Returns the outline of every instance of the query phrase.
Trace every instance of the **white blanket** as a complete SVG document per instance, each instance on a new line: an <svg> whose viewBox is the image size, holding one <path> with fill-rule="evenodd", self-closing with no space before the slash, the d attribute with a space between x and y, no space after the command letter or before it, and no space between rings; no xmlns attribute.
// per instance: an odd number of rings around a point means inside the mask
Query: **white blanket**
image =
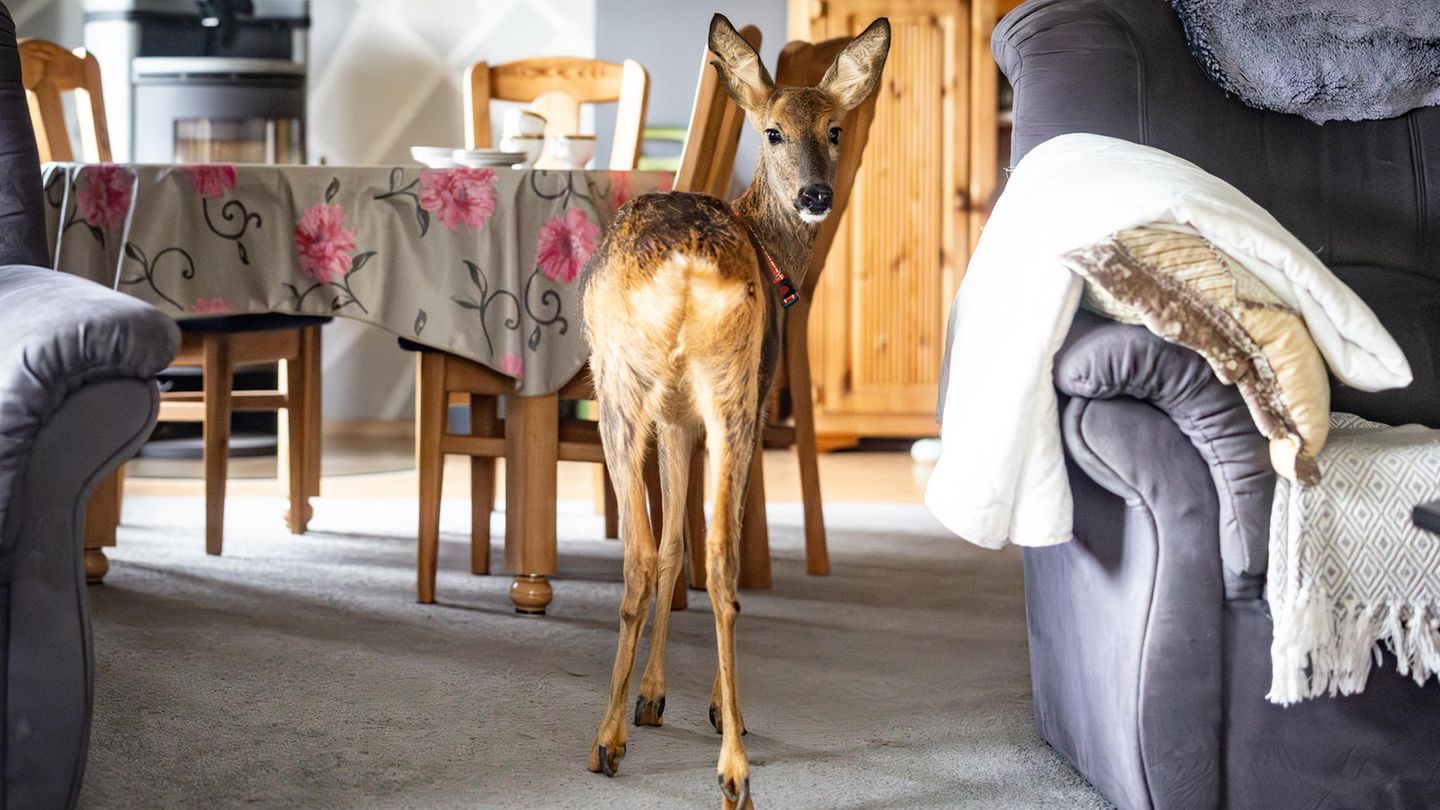
<svg viewBox="0 0 1440 810"><path fill-rule="evenodd" d="M927 488L926 505L947 528L976 545L995 548L1010 542L1030 546L1054 545L1072 538L1072 501L1064 468L1052 371L1053 357L1069 330L1083 283L1059 262L1058 256L1126 228L1152 224L1195 231L1236 259L1303 316L1334 376L1357 389L1379 390L1407 385L1412 377L1404 355L1370 309L1270 215L1235 188L1189 162L1156 149L1098 135L1074 134L1055 137L1032 150L1016 167L985 228L957 296L942 427L942 451Z"/></svg>

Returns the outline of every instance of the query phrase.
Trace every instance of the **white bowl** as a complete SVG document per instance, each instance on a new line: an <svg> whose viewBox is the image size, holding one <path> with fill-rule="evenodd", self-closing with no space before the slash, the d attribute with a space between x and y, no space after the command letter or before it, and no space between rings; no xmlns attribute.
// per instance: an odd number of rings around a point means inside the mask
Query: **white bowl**
<svg viewBox="0 0 1440 810"><path fill-rule="evenodd" d="M507 136L524 137L542 136L547 122L544 117L532 111L518 108L513 108L506 111L503 120L503 131Z"/></svg>
<svg viewBox="0 0 1440 810"><path fill-rule="evenodd" d="M453 156L455 151L453 148L445 147L412 146L410 152L412 159L430 168L452 168L458 165Z"/></svg>
<svg viewBox="0 0 1440 810"><path fill-rule="evenodd" d="M551 155L560 166L574 170L583 169L594 156L596 149L596 141L594 136L578 135L562 135L553 139L551 151Z"/></svg>
<svg viewBox="0 0 1440 810"><path fill-rule="evenodd" d="M525 160L517 164L515 168L531 168L540 158L544 154L545 140L544 136L518 136L501 139L501 148L512 152L521 152L525 154Z"/></svg>

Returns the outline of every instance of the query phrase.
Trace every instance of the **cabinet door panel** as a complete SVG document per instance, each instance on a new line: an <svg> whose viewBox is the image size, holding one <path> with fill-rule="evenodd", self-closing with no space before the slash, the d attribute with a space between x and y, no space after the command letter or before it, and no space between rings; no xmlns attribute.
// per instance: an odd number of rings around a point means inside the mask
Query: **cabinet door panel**
<svg viewBox="0 0 1440 810"><path fill-rule="evenodd" d="M878 2L874 0L829 0L812 6L811 39L857 34L877 16L889 16L892 28L892 45L868 146L846 217L816 295L813 331L819 417L873 413L875 429L862 432L885 436L885 415L912 417L933 412L944 338L945 310L967 257L966 208L969 157L966 130L969 13L967 4L952 2ZM911 433L917 421L908 417L905 429L890 433Z"/></svg>

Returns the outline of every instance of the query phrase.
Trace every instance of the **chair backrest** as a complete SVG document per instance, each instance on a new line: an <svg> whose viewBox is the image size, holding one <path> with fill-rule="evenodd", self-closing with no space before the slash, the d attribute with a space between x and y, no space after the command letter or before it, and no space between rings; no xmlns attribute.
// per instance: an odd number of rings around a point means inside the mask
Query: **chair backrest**
<svg viewBox="0 0 1440 810"><path fill-rule="evenodd" d="M75 160L61 104L61 93L75 93L76 110L81 137L81 159L87 162L103 162L112 160L101 88L99 65L94 56L83 49L69 51L54 43L40 39L22 38L19 43L23 79L41 162Z"/></svg>
<svg viewBox="0 0 1440 810"><path fill-rule="evenodd" d="M813 295L856 182L879 94L878 89L871 97L848 114L842 124L841 150L834 183L832 211L819 229L804 282L803 297L808 300ZM778 58L775 80L778 85L811 86L817 84L843 48L852 40L848 36L815 43L792 41L783 48Z"/></svg>
<svg viewBox="0 0 1440 810"><path fill-rule="evenodd" d="M575 57L543 57L493 65L479 61L466 70L463 86L467 148L486 148L492 145L489 104L491 100L524 102L547 119L545 136L579 134L580 104L618 103L609 169L633 170L640 153L649 89L648 75L639 63L628 59L621 63Z"/></svg>
<svg viewBox="0 0 1440 810"><path fill-rule="evenodd" d="M745 116L744 111L724 92L715 69L710 64L714 58L707 48L703 54L690 124L686 136L674 185L675 190L707 194L722 199L726 197ZM740 36L758 52L762 39L761 31L752 24L739 29Z"/></svg>

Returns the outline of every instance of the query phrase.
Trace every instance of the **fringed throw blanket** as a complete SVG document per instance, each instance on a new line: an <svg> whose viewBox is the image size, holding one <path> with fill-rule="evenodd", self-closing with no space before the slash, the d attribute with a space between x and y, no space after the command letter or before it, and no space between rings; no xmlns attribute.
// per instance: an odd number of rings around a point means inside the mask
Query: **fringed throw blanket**
<svg viewBox="0 0 1440 810"><path fill-rule="evenodd" d="M1253 107L1300 115L1318 124L1331 120L1368 120L1395 117L1418 107L1440 104L1440 16L1431 0L1170 0L1182 22L1193 53L1212 80Z"/></svg>
<svg viewBox="0 0 1440 810"><path fill-rule="evenodd" d="M1301 488L1279 479L1272 513L1267 584L1273 622L1271 702L1286 705L1317 696L1360 693L1373 666L1381 662L1382 646L1394 654L1399 672L1422 684L1440 673L1440 537L1414 527L1411 515L1415 505L1440 498L1440 431L1413 425L1391 427L1345 414L1333 414L1328 444L1318 459L1323 478L1317 486Z"/></svg>

